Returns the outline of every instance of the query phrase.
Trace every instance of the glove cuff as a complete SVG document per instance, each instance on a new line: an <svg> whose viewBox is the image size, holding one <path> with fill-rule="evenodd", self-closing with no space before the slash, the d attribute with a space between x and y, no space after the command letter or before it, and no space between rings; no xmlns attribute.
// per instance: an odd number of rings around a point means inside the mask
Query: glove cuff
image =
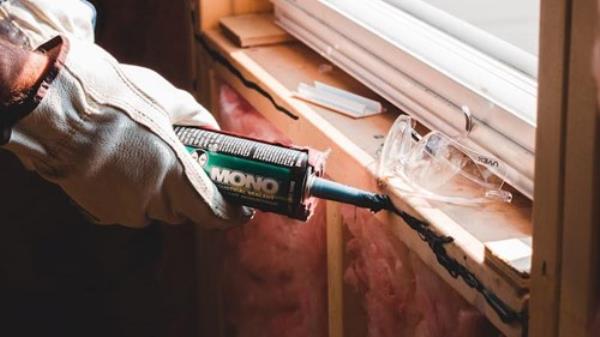
<svg viewBox="0 0 600 337"><path fill-rule="evenodd" d="M12 127L18 122L34 110L40 103L54 80L64 65L68 51L68 41L60 36L57 36L36 49L36 51L46 54L50 59L50 63L44 74L34 86L22 97L20 97L6 105L0 107L0 145L6 144L10 139L12 132Z"/></svg>

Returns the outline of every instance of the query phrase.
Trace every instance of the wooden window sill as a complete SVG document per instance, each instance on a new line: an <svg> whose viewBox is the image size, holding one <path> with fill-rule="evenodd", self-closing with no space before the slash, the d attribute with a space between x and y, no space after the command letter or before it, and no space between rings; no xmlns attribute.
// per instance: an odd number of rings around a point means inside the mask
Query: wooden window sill
<svg viewBox="0 0 600 337"><path fill-rule="evenodd" d="M356 120L294 98L293 93L300 82L311 83L316 80L383 101L361 84L337 68L327 72L320 71L320 66L329 63L316 53L298 42L242 49L235 46L217 29L205 31L204 37L210 48L216 50L249 80L254 82L271 94L275 101L295 115L297 120L277 110L269 100L254 90L249 89L224 66L215 62L212 68L219 79L232 86L260 112L296 143L323 150L331 149L331 154L327 163L327 173L334 180L371 191L379 190L391 194L396 204L408 212L427 221L438 234L451 236L456 240L445 247L449 254L468 267L481 281L514 310L525 313L529 295L529 273L531 266L532 202L517 194L512 204L492 204L482 207L464 207L440 203L430 203L414 198L406 198L397 192L378 185L376 178L377 154L381 147L385 135L398 114L397 109L388 106L388 113ZM439 265L430 249L400 218L382 212L376 215L382 222L393 226L393 230L406 245L468 301L479 309L507 336L522 336L523 328L517 324L508 325L503 323L481 295L469 287L460 279L453 279L444 268Z"/></svg>

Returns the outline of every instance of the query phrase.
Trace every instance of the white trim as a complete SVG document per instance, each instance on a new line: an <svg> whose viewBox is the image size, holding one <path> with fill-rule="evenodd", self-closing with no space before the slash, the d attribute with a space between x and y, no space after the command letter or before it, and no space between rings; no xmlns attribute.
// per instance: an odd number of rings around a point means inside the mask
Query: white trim
<svg viewBox="0 0 600 337"><path fill-rule="evenodd" d="M384 0L391 5L399 8L421 20L449 34L459 40L516 69L524 73L532 78L537 78L538 70L538 57L504 40L444 11L421 0Z"/></svg>
<svg viewBox="0 0 600 337"><path fill-rule="evenodd" d="M511 113L462 85L446 74L426 64L413 55L399 48L355 22L317 0L294 1L290 0L273 0L279 24L298 38L397 106L409 113L432 129L437 129L451 136L456 136L461 134L465 124L463 107L467 106L477 121L468 138L462 140L466 145L492 154L505 162L510 168L506 178L513 186L531 198L533 190L533 157L535 133L535 127L516 115ZM525 75L509 73L513 78L502 77L498 72L494 75L498 81L513 80L527 83ZM492 61L506 68L510 68L496 61Z"/></svg>

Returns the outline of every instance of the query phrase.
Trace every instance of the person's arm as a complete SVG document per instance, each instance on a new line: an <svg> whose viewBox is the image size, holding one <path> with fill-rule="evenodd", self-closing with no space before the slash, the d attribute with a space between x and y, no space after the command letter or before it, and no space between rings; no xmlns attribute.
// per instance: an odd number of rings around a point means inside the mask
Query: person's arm
<svg viewBox="0 0 600 337"><path fill-rule="evenodd" d="M36 52L28 51L5 40L0 37L0 101L3 107L5 107L23 98L35 85L42 77L49 63L49 59L46 55Z"/></svg>
<svg viewBox="0 0 600 337"><path fill-rule="evenodd" d="M0 14L26 37L28 47L37 46L37 51L49 57L45 61L35 55L12 47L6 50L5 64L2 68L7 86L6 102L11 102L1 115L9 133L1 148L13 152L27 169L34 170L45 179L58 185L89 215L100 224L118 224L134 227L144 226L153 221L174 224L191 222L209 228L224 228L248 221L252 215L252 210L226 201L196 160L190 156L173 131L173 124L217 127L216 122L209 112L197 103L190 94L176 88L161 76L145 68L123 65L89 38L81 38L92 33L85 21L89 9L65 6L74 1L30 0L0 1ZM21 95L26 99L11 100Z"/></svg>
<svg viewBox="0 0 600 337"><path fill-rule="evenodd" d="M1 38L0 39L0 144L5 144L10 136L10 129L20 118L18 111L18 107L31 98L30 96L36 93L36 88L42 80L44 74L48 68L51 60L48 56L37 52L28 51Z"/></svg>

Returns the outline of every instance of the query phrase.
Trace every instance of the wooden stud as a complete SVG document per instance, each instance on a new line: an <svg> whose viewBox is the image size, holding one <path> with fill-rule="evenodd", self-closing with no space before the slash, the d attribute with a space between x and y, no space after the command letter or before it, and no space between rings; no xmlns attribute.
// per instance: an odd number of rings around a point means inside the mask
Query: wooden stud
<svg viewBox="0 0 600 337"><path fill-rule="evenodd" d="M600 119L597 112L596 87L593 77L592 62L594 41L596 34L596 25L598 18L597 1L572 0L569 61L569 73L568 100L566 120L565 149L564 211L563 215L561 281L559 324L559 337L587 336L592 316L595 312L598 292L598 270L600 266L600 249L598 245L600 234L598 209L600 174L600 136L599 131Z"/></svg>
<svg viewBox="0 0 600 337"><path fill-rule="evenodd" d="M196 10L194 1L187 0L185 8L186 11L190 16L189 24L187 28L188 30L188 36L190 54L190 66L191 74L190 78L191 82L189 86L192 95L196 96L199 82L198 77L199 72L198 67L199 63L198 62L199 55L198 54L199 50L197 50L196 46L195 37L196 25L195 21L196 17Z"/></svg>
<svg viewBox="0 0 600 337"><path fill-rule="evenodd" d="M269 12L273 11L273 6L270 0L234 0L233 3L233 14L238 15L250 13L258 13Z"/></svg>
<svg viewBox="0 0 600 337"><path fill-rule="evenodd" d="M566 110L567 67L565 64L568 47L569 0L543 0L541 4L541 24L540 53L536 156L535 189L533 219L534 226L533 245L533 256L531 276L531 288L529 337L556 337L558 333L558 317L560 278L561 265L560 261L562 229L564 169L564 125Z"/></svg>
<svg viewBox="0 0 600 337"><path fill-rule="evenodd" d="M328 291L329 337L344 337L344 307L343 294L344 290L343 277L343 225L340 204L327 200L326 205L327 255L328 273Z"/></svg>
<svg viewBox="0 0 600 337"><path fill-rule="evenodd" d="M199 310L198 311L199 337L207 336L216 337L225 337L225 313L221 275L222 259L221 245L224 235L221 231L207 230L196 228L197 272L198 285L197 289ZM214 102L214 97L218 97L218 92L221 82L212 69L208 69L210 97L210 101ZM219 104L213 104L209 109L218 120L220 113Z"/></svg>
<svg viewBox="0 0 600 337"><path fill-rule="evenodd" d="M220 275L222 257L220 251L220 243L224 234L217 231L205 230L197 227L195 240L196 248L196 268L198 308L197 316L198 328L198 337L210 336L213 337L224 337L225 327L223 302Z"/></svg>
<svg viewBox="0 0 600 337"><path fill-rule="evenodd" d="M217 27L219 22L220 18L232 15L233 11L233 6L232 1L216 0L198 0L198 28L200 32L204 32L208 30Z"/></svg>
<svg viewBox="0 0 600 337"><path fill-rule="evenodd" d="M209 101L207 107L219 124L222 122L221 112L220 97L220 90L223 82L218 77L214 69L212 67L209 71L209 76L210 96Z"/></svg>
<svg viewBox="0 0 600 337"><path fill-rule="evenodd" d="M195 89L195 95L197 100L205 107L210 110L211 103L211 88L210 84L211 78L209 73L213 62L211 58L208 54L199 43L195 43L196 70Z"/></svg>

